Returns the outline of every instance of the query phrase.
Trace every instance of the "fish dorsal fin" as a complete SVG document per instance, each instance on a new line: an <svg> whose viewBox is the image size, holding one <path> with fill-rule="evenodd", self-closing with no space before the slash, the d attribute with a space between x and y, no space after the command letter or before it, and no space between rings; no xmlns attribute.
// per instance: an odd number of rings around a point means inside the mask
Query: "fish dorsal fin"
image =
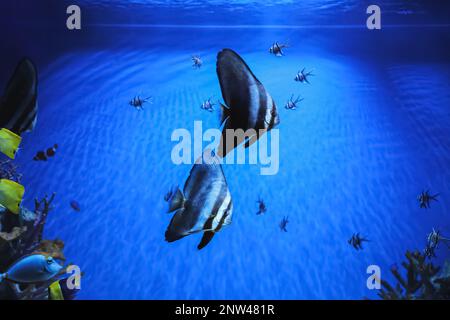
<svg viewBox="0 0 450 320"><path fill-rule="evenodd" d="M183 208L185 201L183 194L179 188L178 187L176 192L170 201L169 208L169 212L171 212L175 210Z"/></svg>
<svg viewBox="0 0 450 320"><path fill-rule="evenodd" d="M260 83L246 63L237 53L230 49L224 49L218 53L216 65L216 69L223 99L230 109L239 108L247 104L249 99L250 99L248 90L246 90L249 84L254 84L259 85Z"/></svg>
<svg viewBox="0 0 450 320"><path fill-rule="evenodd" d="M200 250L206 246L212 239L213 238L215 233L212 231L207 231L205 232L204 232L203 236L200 242L197 247L198 249L199 250Z"/></svg>

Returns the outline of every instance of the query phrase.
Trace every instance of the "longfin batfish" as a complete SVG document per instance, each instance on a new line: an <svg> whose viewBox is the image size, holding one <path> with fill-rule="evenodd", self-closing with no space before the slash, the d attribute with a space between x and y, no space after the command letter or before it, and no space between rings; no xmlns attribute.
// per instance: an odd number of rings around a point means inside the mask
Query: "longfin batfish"
<svg viewBox="0 0 450 320"><path fill-rule="evenodd" d="M193 233L204 232L203 238L198 246L198 250L204 248L211 240L216 232L220 231L221 227L231 224L232 208L233 208L231 196L219 159L214 155L205 153L195 163L186 182L182 191L178 189L172 198L169 204L169 212L176 211L165 233L165 239L169 242L173 242Z"/></svg>
<svg viewBox="0 0 450 320"><path fill-rule="evenodd" d="M255 76L242 58L237 53L230 49L224 49L217 55L217 60L216 69L221 89L222 95L226 105L222 105L222 112L221 123L225 124L223 128L222 135L218 150L218 157L225 157L231 150L245 141L245 147L249 146L253 143L263 134L279 124L279 117L275 103L270 95L259 80ZM226 139L226 129L233 129L237 136L230 141ZM236 134L238 129L242 129L245 133L248 129L254 129L253 134L249 135Z"/></svg>

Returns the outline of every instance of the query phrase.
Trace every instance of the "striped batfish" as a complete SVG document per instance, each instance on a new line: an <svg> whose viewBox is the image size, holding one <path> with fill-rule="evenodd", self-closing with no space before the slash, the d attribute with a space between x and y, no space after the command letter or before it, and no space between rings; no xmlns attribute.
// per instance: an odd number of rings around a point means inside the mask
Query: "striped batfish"
<svg viewBox="0 0 450 320"><path fill-rule="evenodd" d="M206 246L211 240L216 232L220 231L222 227L230 224L232 215L232 200L224 174L218 158L205 151L202 157L198 159L191 170L182 193L178 188L169 203L169 212L176 211L165 233L165 241L172 242L194 233L204 232L201 241L198 246L199 250Z"/></svg>
<svg viewBox="0 0 450 320"><path fill-rule="evenodd" d="M222 133L222 137L219 145L218 156L223 157L236 147L245 141L246 148L252 144L263 134L279 124L279 117L275 103L270 95L265 89L261 82L257 79L244 61L237 53L230 49L223 49L218 55L216 69L220 84L223 99L224 99L226 106L222 105L221 124L225 123ZM242 129L244 132L250 129L256 130L253 135L243 135L236 134L236 138L232 136L227 138L226 129Z"/></svg>
<svg viewBox="0 0 450 320"><path fill-rule="evenodd" d="M15 70L15 71L8 84L2 99L0 107L0 127L5 128L19 135L20 135L24 132L33 130L37 119L37 74L35 66L30 60L25 58L26 59L21 60Z"/></svg>

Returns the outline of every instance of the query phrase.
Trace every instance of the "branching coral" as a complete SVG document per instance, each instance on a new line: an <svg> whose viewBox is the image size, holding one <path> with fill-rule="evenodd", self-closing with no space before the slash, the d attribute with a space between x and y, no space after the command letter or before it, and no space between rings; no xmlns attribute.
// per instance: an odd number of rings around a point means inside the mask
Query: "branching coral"
<svg viewBox="0 0 450 320"><path fill-rule="evenodd" d="M449 274L445 272L438 275L440 268L435 266L431 263L426 263L426 256L417 251L413 252L406 251L406 255L407 261L403 262L402 265L406 271L406 277L402 276L397 268L392 268L391 271L397 281L397 285L393 286L384 280L380 280L383 287L380 291L379 296L383 299L389 300L432 299L449 299L450 281Z"/></svg>
<svg viewBox="0 0 450 320"><path fill-rule="evenodd" d="M4 271L15 261L26 255L35 253L47 255L62 261L66 260L63 252L64 246L64 242L60 240L43 240L43 233L48 213L53 209L52 204L56 194L52 194L50 197L46 196L40 200L35 199L34 211L27 210L26 208L21 208L18 216L6 210L1 211L2 224L0 224L0 271ZM59 279L66 273L67 266L63 268L59 274L48 281L41 283L23 286L4 281L0 290L0 298L7 299L19 299L35 300L48 299L48 288L50 284Z"/></svg>

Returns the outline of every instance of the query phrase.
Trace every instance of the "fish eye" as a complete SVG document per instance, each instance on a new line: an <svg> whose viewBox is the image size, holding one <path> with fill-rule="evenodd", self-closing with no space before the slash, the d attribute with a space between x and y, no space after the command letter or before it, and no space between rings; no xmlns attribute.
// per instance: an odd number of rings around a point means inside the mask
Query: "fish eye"
<svg viewBox="0 0 450 320"><path fill-rule="evenodd" d="M49 257L45 260L47 260L47 264L52 264L53 262L53 258L51 257Z"/></svg>

